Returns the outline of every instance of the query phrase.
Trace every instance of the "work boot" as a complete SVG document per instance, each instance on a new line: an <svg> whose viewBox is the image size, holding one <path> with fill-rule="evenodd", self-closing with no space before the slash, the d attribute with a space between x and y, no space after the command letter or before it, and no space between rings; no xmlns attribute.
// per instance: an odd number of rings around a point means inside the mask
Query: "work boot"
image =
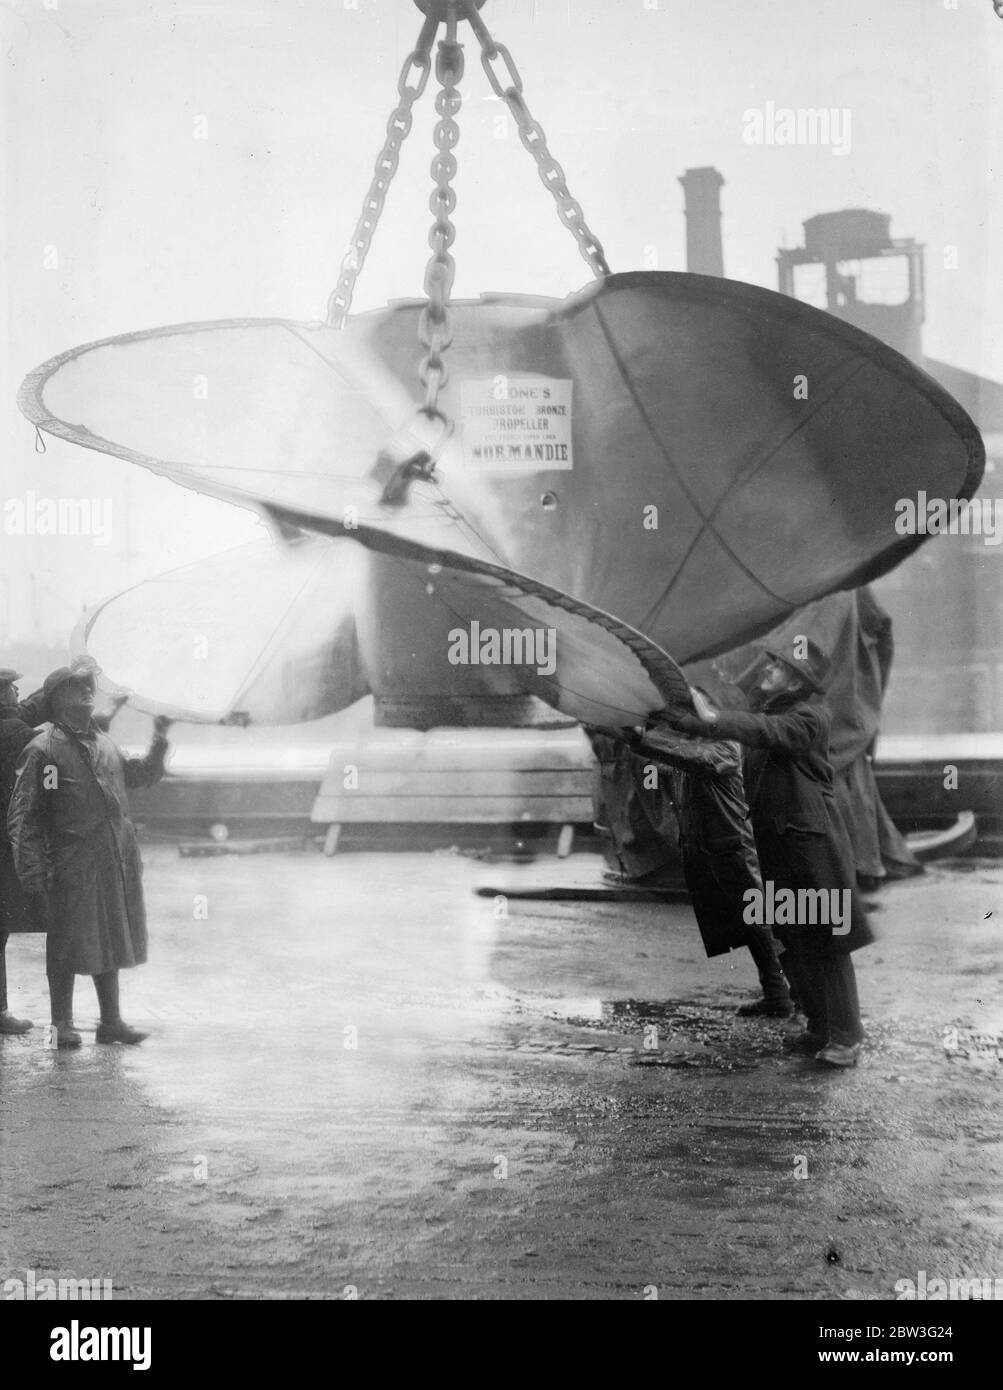
<svg viewBox="0 0 1003 1390"><path fill-rule="evenodd" d="M96 1042L100 1044L112 1044L119 1043L129 1045L137 1045L147 1038L150 1034L135 1029L120 1020L115 1023L99 1023L96 1030Z"/></svg>
<svg viewBox="0 0 1003 1390"><path fill-rule="evenodd" d="M0 1035L13 1035L24 1034L34 1026L31 1020L19 1019L12 1015L9 1009L4 1009L0 1014Z"/></svg>
<svg viewBox="0 0 1003 1390"><path fill-rule="evenodd" d="M148 1033L138 1031L122 1021L119 1010L119 970L114 970L93 976L100 1006L101 1018L96 1031L96 1042L100 1044L109 1044L120 1043L128 1045L137 1045L148 1037Z"/></svg>
<svg viewBox="0 0 1003 1390"><path fill-rule="evenodd" d="M740 1006L737 1011L737 1017L757 1017L788 1018L794 1015L795 1010L791 999L769 999L764 997Z"/></svg>
<svg viewBox="0 0 1003 1390"><path fill-rule="evenodd" d="M80 1033L76 1031L72 1020L65 1020L61 1021L53 1021L52 1027L55 1031L57 1046L61 1048L79 1048L82 1044L82 1039Z"/></svg>
<svg viewBox="0 0 1003 1390"><path fill-rule="evenodd" d="M884 865L885 869L885 882L893 882L924 874L926 872L924 864L918 861L911 863L896 860L891 862L886 860Z"/></svg>
<svg viewBox="0 0 1003 1390"><path fill-rule="evenodd" d="M823 1035L807 1030L803 1030L797 1033L793 1033L784 1039L783 1046L785 1050L811 1052L815 1055L826 1044Z"/></svg>
<svg viewBox="0 0 1003 1390"><path fill-rule="evenodd" d="M816 1060L831 1067L846 1068L856 1066L861 1049L861 1044L843 1045L830 1043L816 1054Z"/></svg>

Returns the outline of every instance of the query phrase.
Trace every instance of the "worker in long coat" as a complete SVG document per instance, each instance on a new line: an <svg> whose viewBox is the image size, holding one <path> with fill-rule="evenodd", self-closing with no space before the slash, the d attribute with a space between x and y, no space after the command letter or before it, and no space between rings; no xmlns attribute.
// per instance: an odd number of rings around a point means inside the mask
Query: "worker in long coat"
<svg viewBox="0 0 1003 1390"><path fill-rule="evenodd" d="M8 815L8 829L17 875L37 917L47 921L47 969L52 1017L59 1047L78 1047L82 1041L72 1019L75 975L93 976L102 1017L97 1032L98 1043L140 1043L146 1035L122 1021L119 1004L119 970L146 962L147 936L140 853L128 810L126 788L156 784L165 769L167 719L156 719L151 747L143 758L126 757L94 721L95 680L92 668L61 668L46 678L43 691L52 726L32 739L22 754Z"/></svg>
<svg viewBox="0 0 1003 1390"><path fill-rule="evenodd" d="M842 1067L855 1065L863 1038L851 953L874 939L855 885L854 859L845 827L835 807L832 769L828 757L830 716L822 701L829 661L813 643L794 641L789 649L768 648L768 660L753 696L756 712L716 711L698 696L694 702L697 713L668 709L656 716L656 725L641 733L639 748L658 756L658 723L704 738L738 740L745 748L744 777L763 880L777 891L809 889L843 894L850 905L848 931L825 920L773 926L784 947L782 962L806 1014L808 1026L803 1041L823 1064Z"/></svg>
<svg viewBox="0 0 1003 1390"><path fill-rule="evenodd" d="M8 1008L6 961L6 947L9 934L37 931L42 928L33 918L16 873L6 826L7 810L15 779L16 767L23 749L35 736L35 728L21 717L16 682L21 678L17 670L0 668L0 1034L23 1034L33 1026L31 1021L15 1017Z"/></svg>
<svg viewBox="0 0 1003 1390"><path fill-rule="evenodd" d="M641 806L658 808L659 821L649 809L649 825L657 827L664 844L671 830L677 833L685 881L706 954L710 958L743 947L749 948L759 976L763 996L739 1008L740 1016L788 1017L795 1011L778 956L777 943L769 928L746 923L744 894L749 888L762 889L756 849L743 787L741 750L737 743L696 739L662 728L645 755L631 749L630 742L587 728L596 756L602 760L609 747L620 750L619 765L626 768L630 789ZM660 775L651 780L652 767Z"/></svg>
<svg viewBox="0 0 1003 1390"><path fill-rule="evenodd" d="M735 742L682 739L662 729L657 740L662 756L674 752L681 755L672 775L672 798L678 824L685 879L705 950L709 958L743 946L747 947L757 968L762 995L738 1008L739 1016L791 1017L794 1007L778 954L777 942L769 926L749 924L744 913L749 889L763 891L759 861L745 793L741 749ZM713 755L705 760L693 756L703 747Z"/></svg>
<svg viewBox="0 0 1003 1390"><path fill-rule="evenodd" d="M765 643L784 648L801 634L828 655L831 673L824 700L832 715L829 756L833 769L836 802L850 838L860 888L874 889L887 881L922 873L923 869L884 808L874 775L873 759L894 652L892 621L869 585L853 591L831 594L799 609L764 638ZM762 643L741 648L719 661L718 669L730 670L741 684L748 678L753 685L761 673Z"/></svg>

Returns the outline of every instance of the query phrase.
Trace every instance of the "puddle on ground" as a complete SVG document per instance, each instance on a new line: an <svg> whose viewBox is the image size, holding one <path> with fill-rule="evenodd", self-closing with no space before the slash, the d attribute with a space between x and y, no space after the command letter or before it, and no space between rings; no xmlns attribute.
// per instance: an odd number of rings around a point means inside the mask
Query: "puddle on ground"
<svg viewBox="0 0 1003 1390"><path fill-rule="evenodd" d="M734 1004L702 1004L689 1000L602 999L597 996L534 997L522 995L519 1009L584 1030L617 1034L636 1039L630 1048L601 1049L632 1053L633 1062L638 1065L735 1071L755 1069L763 1059L780 1055L785 1030L780 1021L756 1020L752 1026L736 1018Z"/></svg>
<svg viewBox="0 0 1003 1390"><path fill-rule="evenodd" d="M635 1066L697 1068L722 1072L754 1070L764 1062L805 1057L787 1041L803 1030L803 1020L738 1019L733 1003L702 1003L689 1000L650 1000L634 998L607 1000L592 995L540 996L521 994L512 1000L516 1012L566 1024L589 1033L618 1034L631 1040L631 1047L599 1046L591 1049L565 1041L534 1041L520 1046L561 1052L587 1050L630 1053ZM865 1055L925 1066L947 1062L963 1065L975 1062L998 1067L1003 1056L1000 1036L954 1023L954 1027L876 1018L866 1021Z"/></svg>

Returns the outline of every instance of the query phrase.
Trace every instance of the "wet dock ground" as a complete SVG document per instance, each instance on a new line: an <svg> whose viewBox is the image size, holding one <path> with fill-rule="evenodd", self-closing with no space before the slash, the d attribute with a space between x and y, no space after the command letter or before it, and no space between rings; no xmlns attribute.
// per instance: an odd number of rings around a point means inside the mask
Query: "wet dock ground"
<svg viewBox="0 0 1003 1390"><path fill-rule="evenodd" d="M501 872L452 854L291 854L182 859L170 844L145 847L151 963L122 975L124 1017L152 1034L139 1049L96 1046L94 990L78 979L76 1016L85 1044L76 1054L46 1048L43 938L13 938L7 950L13 1009L37 1020L26 1039L0 1039L0 1277L110 1277L117 1298L342 1298L557 1299L679 1298L890 1299L903 1277L1003 1277L1003 975L1003 863L960 860L877 894L879 942L855 957L869 1042L857 1070L835 1073L783 1048L786 1024L736 1019L735 1006L756 993L748 953L706 961L687 905L514 901L504 908L472 889Z"/></svg>

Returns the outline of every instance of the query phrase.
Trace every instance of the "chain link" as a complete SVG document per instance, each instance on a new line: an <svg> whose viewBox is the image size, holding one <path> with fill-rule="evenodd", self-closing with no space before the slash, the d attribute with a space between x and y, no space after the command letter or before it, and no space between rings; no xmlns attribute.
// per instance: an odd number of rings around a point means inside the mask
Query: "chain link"
<svg viewBox="0 0 1003 1390"><path fill-rule="evenodd" d="M419 364L419 375L426 392L422 413L433 419L443 419L438 403L439 392L449 379L443 355L453 341L449 302L455 276L455 263L450 251L457 233L451 219L456 205L456 193L451 184L458 168L453 152L459 140L460 132L456 119L462 99L458 89L464 67L462 46L457 43L455 14L447 22L447 36L439 45L436 63L436 76L441 86L435 104L438 118L433 135L437 153L430 167L435 186L428 203L434 219L428 238L432 253L426 269L424 287L429 300L419 317L418 338L427 351Z"/></svg>
<svg viewBox="0 0 1003 1390"><path fill-rule="evenodd" d="M522 142L536 162L541 181L554 197L559 217L575 237L579 251L599 280L610 274L602 245L587 225L581 205L570 195L564 170L550 152L545 133L524 102L522 80L508 47L494 41L477 9L484 0L443 0L440 4L418 2L427 15L415 48L404 63L397 85L399 100L387 123L385 143L377 159L372 180L355 231L341 265L338 282L328 301L327 324L341 329L349 313L355 285L367 257L388 190L398 166L402 144L412 128L414 104L425 90L431 71L431 49L441 22L446 21L446 38L439 42L435 73L440 86L435 105L438 118L433 135L437 153L430 166L434 187L428 204L434 218L428 239L432 252L423 281L427 299L419 317L418 337L425 350L418 371L426 395L418 413L449 428L449 422L438 406L439 394L449 379L444 356L452 341L452 324L449 306L456 266L451 251L457 233L451 218L457 202L453 181L458 167L453 152L460 136L457 120L462 98L457 88L464 71L463 50L456 40L459 17L469 21L481 46L481 62L493 90L511 110Z"/></svg>
<svg viewBox="0 0 1003 1390"><path fill-rule="evenodd" d="M482 65L494 92L507 104L513 115L523 144L535 160L541 181L554 197L560 219L575 237L580 253L599 280L611 273L601 243L588 226L582 207L569 191L564 170L550 152L544 130L533 118L524 99L522 80L511 53L505 45L494 41L484 21L469 0L460 0L464 13L480 43ZM499 59L504 69L503 76L495 69Z"/></svg>
<svg viewBox="0 0 1003 1390"><path fill-rule="evenodd" d="M412 127L414 105L425 89L431 70L431 48L440 21L430 17L425 21L415 48L405 61L397 83L399 101L387 121L385 143L375 163L374 175L352 238L341 264L338 282L328 301L327 325L341 329L350 310L356 282L367 257L375 230L383 209L388 189L398 167L401 148Z"/></svg>

